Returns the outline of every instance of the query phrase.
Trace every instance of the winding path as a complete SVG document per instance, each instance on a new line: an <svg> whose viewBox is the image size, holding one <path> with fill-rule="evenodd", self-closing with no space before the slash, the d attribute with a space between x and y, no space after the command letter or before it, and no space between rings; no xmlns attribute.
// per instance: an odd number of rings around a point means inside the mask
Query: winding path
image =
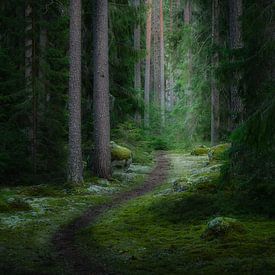
<svg viewBox="0 0 275 275"><path fill-rule="evenodd" d="M156 159L156 166L148 176L148 177L142 185L130 191L116 195L110 203L90 208L79 217L73 221L64 228L60 229L54 236L53 241L59 255L64 261L70 265L71 274L108 274L105 266L101 263L84 255L81 254L74 242L77 231L90 225L103 213L125 202L145 194L153 190L158 185L162 184L167 178L170 165L170 161L164 152L158 152Z"/></svg>

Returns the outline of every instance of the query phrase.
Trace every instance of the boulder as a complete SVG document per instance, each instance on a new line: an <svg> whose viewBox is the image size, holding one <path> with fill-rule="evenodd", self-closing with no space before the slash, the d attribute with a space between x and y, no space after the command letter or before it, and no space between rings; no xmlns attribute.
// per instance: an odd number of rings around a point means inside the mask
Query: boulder
<svg viewBox="0 0 275 275"><path fill-rule="evenodd" d="M116 166L120 166L129 167L129 166L132 162L132 152L128 148L121 146L117 144L113 141L110 142L111 150L111 155L112 163Z"/></svg>
<svg viewBox="0 0 275 275"><path fill-rule="evenodd" d="M209 153L208 151L208 156L210 161L217 160L222 160L224 156L225 153L230 149L231 145L232 144L226 143L224 144L220 144L216 146L210 148Z"/></svg>
<svg viewBox="0 0 275 275"><path fill-rule="evenodd" d="M226 217L216 217L208 222L207 226L205 230L202 235L202 238L205 239L209 240L222 237L229 236L230 234L237 233L241 233L245 231L244 226L237 220L232 218Z"/></svg>
<svg viewBox="0 0 275 275"><path fill-rule="evenodd" d="M206 155L208 154L209 150L209 148L204 145L201 145L197 147L192 150L191 155L197 156Z"/></svg>

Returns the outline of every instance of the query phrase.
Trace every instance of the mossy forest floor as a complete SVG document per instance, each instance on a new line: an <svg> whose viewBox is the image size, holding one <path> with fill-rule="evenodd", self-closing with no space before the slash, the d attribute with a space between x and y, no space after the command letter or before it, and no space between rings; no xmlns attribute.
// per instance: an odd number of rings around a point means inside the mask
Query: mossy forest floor
<svg viewBox="0 0 275 275"><path fill-rule="evenodd" d="M191 156L190 154L168 153L171 162L168 178L153 190L145 194L120 203L115 207L107 209L92 222L79 227L75 230L69 245L92 263L90 273L95 274L99 265L104 273L113 274L275 274L275 220L249 214L236 206L230 198L230 194L220 190L220 162L209 163L207 156ZM114 197L141 186L150 171L150 167L133 165L127 173L116 170L113 183L96 179L80 187L62 186L49 186L45 185L8 188L2 188L0 192L0 269L2 274L77 274L76 270L72 269L70 255L63 254L63 259L53 240L56 233L66 229L70 223L87 210L112 203ZM210 220L221 216L235 219L243 225L244 231L234 231L208 239L202 238ZM78 270L80 274L81 266Z"/></svg>

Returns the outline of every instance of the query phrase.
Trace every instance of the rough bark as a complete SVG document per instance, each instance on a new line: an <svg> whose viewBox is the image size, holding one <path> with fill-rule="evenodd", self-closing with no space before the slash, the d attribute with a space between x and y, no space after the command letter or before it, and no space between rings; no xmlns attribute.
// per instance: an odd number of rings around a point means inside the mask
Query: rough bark
<svg viewBox="0 0 275 275"><path fill-rule="evenodd" d="M164 27L163 22L163 7L162 0L158 1L153 1L153 39L154 61L154 93L155 103L160 109L160 115L161 125L164 126L165 120L165 90L164 67L164 37L163 30Z"/></svg>
<svg viewBox="0 0 275 275"><path fill-rule="evenodd" d="M46 105L44 102L47 102L49 99L50 98L48 94L47 93L47 86L46 81L47 83L45 72L46 61L45 58L46 50L48 41L48 37L47 30L45 27L41 27L40 31L39 40L39 53L40 51L39 58L39 70L38 75L40 83L40 90L43 97L43 113L45 113L45 109ZM41 18L42 21L45 18Z"/></svg>
<svg viewBox="0 0 275 275"><path fill-rule="evenodd" d="M70 53L69 90L69 137L68 168L68 182L79 183L83 182L83 177L81 141L81 0L70 0Z"/></svg>
<svg viewBox="0 0 275 275"><path fill-rule="evenodd" d="M154 64L153 62L154 70L154 102L156 106L160 106L160 14L159 9L160 11L160 2L158 1L153 1L153 40Z"/></svg>
<svg viewBox="0 0 275 275"><path fill-rule="evenodd" d="M30 2L26 2L25 11L25 20L26 24L25 31L25 80L26 92L32 101L32 113L30 116L31 125L29 133L30 134L31 154L32 166L33 174L36 174L37 166L37 107L37 97L34 84L34 72L35 60L34 62L35 54L34 31L34 22L33 11L32 6Z"/></svg>
<svg viewBox="0 0 275 275"><path fill-rule="evenodd" d="M243 47L242 30L241 22L242 10L242 0L229 0L229 43L231 50L235 50L239 49ZM242 77L241 73L235 69L232 73L230 88L230 114L231 119L229 127L230 130L234 130L239 124L242 120L243 104L240 95L239 88L239 84ZM234 62L234 56L231 61Z"/></svg>
<svg viewBox="0 0 275 275"><path fill-rule="evenodd" d="M139 92L141 89L141 64L140 60L137 62L136 62L134 70L134 89ZM136 52L139 52L141 47L141 33L140 24L137 24L134 29L134 48ZM141 117L141 115L139 111L137 110L135 114L135 120L139 123L140 123ZM137 10L140 5L140 0L133 0L133 5Z"/></svg>
<svg viewBox="0 0 275 275"><path fill-rule="evenodd" d="M173 69L173 65L172 56L170 56L170 60L168 64L169 80L168 78L167 85L167 96L166 94L167 100L167 110L171 111L173 109L174 103L174 84ZM173 9L174 4L174 0L170 0L170 6L169 4L170 11L169 9L170 25L170 33L172 33L174 28L174 19L173 21L174 13L174 7Z"/></svg>
<svg viewBox="0 0 275 275"><path fill-rule="evenodd" d="M109 101L109 74L108 51L108 0L95 0L94 27L94 54L93 61L94 77L93 98L94 120L94 138L95 144L93 168L96 175L102 178L111 178L111 164L110 141L110 124Z"/></svg>
<svg viewBox="0 0 275 275"><path fill-rule="evenodd" d="M135 76L134 87L136 90L140 90L141 88L141 63L139 60L135 65ZM140 26L139 24L135 26L134 33L134 48L137 52L138 51L140 50L141 42L141 33ZM134 3L135 8L138 8L140 4L140 0L133 0L133 5Z"/></svg>
<svg viewBox="0 0 275 275"><path fill-rule="evenodd" d="M192 53L190 48L189 47L187 55L188 65L188 84L187 82L188 90L188 100L190 106L192 103L192 101L191 96L192 98L191 91L191 83L192 65ZM187 27L188 26L191 24L192 8L190 0L186 0L185 6L184 9L184 23Z"/></svg>
<svg viewBox="0 0 275 275"><path fill-rule="evenodd" d="M219 61L219 55L216 49L212 57L212 68L211 91L211 142L212 146L216 145L218 143L219 139L220 117L220 113L219 90L217 84L216 71ZM213 48L217 48L220 44L219 29L220 5L220 0L212 0L212 44Z"/></svg>
<svg viewBox="0 0 275 275"><path fill-rule="evenodd" d="M163 9L163 2L164 1L160 0L160 11L159 9L160 17L160 92L161 112L161 124L163 128L165 124L165 84L164 65L164 28Z"/></svg>
<svg viewBox="0 0 275 275"><path fill-rule="evenodd" d="M145 75L144 96L145 109L144 110L144 123L145 127L149 127L149 121L150 119L149 115L150 109L150 82L151 54L151 26L152 9L151 11L152 0L147 0L146 3L148 6L147 16L146 25L146 56Z"/></svg>

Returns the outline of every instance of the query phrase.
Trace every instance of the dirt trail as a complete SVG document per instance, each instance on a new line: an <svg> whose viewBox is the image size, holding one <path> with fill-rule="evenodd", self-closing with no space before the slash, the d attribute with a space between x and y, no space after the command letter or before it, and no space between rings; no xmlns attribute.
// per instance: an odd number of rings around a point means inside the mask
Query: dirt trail
<svg viewBox="0 0 275 275"><path fill-rule="evenodd" d="M143 185L139 186L139 187L128 192L116 195L110 203L90 208L79 217L64 228L58 231L54 237L53 242L59 254L69 266L72 271L72 274L108 274L106 267L95 259L91 259L81 254L78 250L74 242L77 231L90 225L102 214L110 209L118 206L122 203L145 194L153 190L158 185L164 182L167 178L170 164L169 160L164 152L158 152L156 159L156 165L152 172L148 176Z"/></svg>

